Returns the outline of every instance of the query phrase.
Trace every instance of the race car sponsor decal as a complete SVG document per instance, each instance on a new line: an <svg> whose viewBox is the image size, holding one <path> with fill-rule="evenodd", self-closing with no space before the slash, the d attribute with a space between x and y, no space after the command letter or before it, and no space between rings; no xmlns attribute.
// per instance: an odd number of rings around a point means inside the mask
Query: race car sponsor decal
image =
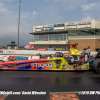
<svg viewBox="0 0 100 100"><path fill-rule="evenodd" d="M68 69L68 64L64 64L63 67L63 69Z"/></svg>
<svg viewBox="0 0 100 100"><path fill-rule="evenodd" d="M64 69L67 70L75 70L73 67L72 68Z"/></svg>
<svg viewBox="0 0 100 100"><path fill-rule="evenodd" d="M83 70L88 69L89 69L89 63L87 63L82 66Z"/></svg>
<svg viewBox="0 0 100 100"><path fill-rule="evenodd" d="M4 65L0 65L0 68L4 68Z"/></svg>
<svg viewBox="0 0 100 100"><path fill-rule="evenodd" d="M55 63L54 65L54 63L33 63L32 62L31 67L37 67L37 68L41 67L47 69L54 68Z"/></svg>

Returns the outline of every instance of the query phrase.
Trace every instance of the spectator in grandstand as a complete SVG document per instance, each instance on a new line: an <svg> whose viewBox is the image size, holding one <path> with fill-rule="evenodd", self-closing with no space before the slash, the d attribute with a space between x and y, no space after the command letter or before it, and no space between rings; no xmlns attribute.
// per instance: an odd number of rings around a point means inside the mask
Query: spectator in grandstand
<svg viewBox="0 0 100 100"><path fill-rule="evenodd" d="M56 47L54 47L54 52L56 49Z"/></svg>

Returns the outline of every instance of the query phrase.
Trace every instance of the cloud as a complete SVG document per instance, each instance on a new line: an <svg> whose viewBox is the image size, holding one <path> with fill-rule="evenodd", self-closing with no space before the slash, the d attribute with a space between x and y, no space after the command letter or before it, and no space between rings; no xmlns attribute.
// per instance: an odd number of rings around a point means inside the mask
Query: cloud
<svg viewBox="0 0 100 100"><path fill-rule="evenodd" d="M31 20L32 20L38 17L39 13L35 11L33 11Z"/></svg>
<svg viewBox="0 0 100 100"><path fill-rule="evenodd" d="M0 8L0 12L4 12L2 13L6 12L4 13L9 13L11 12L7 10L9 9L4 8Z"/></svg>
<svg viewBox="0 0 100 100"><path fill-rule="evenodd" d="M17 1L15 0L6 0L10 2L13 1Z"/></svg>
<svg viewBox="0 0 100 100"><path fill-rule="evenodd" d="M63 3L63 0L54 0L53 4L54 3L56 3L62 1Z"/></svg>
<svg viewBox="0 0 100 100"><path fill-rule="evenodd" d="M3 7L4 6L3 3L0 2L0 7Z"/></svg>
<svg viewBox="0 0 100 100"><path fill-rule="evenodd" d="M3 13L10 14L12 12L10 11L6 8L5 8L3 3L0 3L0 12Z"/></svg>
<svg viewBox="0 0 100 100"><path fill-rule="evenodd" d="M85 1L81 0L53 0L53 3L56 4L60 3L60 6L63 8L60 8L66 11L73 11L80 7L81 4L85 4L90 0L83 0Z"/></svg>
<svg viewBox="0 0 100 100"><path fill-rule="evenodd" d="M7 0L10 1L12 0Z"/></svg>
<svg viewBox="0 0 100 100"><path fill-rule="evenodd" d="M97 6L97 3L91 3L87 5L84 5L80 6L82 7L84 11L93 9L93 8Z"/></svg>
<svg viewBox="0 0 100 100"><path fill-rule="evenodd" d="M92 20L94 19L89 16L86 16L88 17L81 19L84 20Z"/></svg>
<svg viewBox="0 0 100 100"><path fill-rule="evenodd" d="M17 27L19 26L15 25L8 25L10 26L4 25L6 26L2 25L4 26L0 25L1 34L0 38L1 38L5 36L9 36L7 35L11 36L15 35L16 31L17 33ZM8 34L9 33L11 34Z"/></svg>
<svg viewBox="0 0 100 100"><path fill-rule="evenodd" d="M59 22L63 20L64 19L60 16L59 15L56 19L57 22Z"/></svg>
<svg viewBox="0 0 100 100"><path fill-rule="evenodd" d="M25 12L25 13L22 12L20 17L23 18L29 18L29 12Z"/></svg>
<svg viewBox="0 0 100 100"><path fill-rule="evenodd" d="M0 1L0 36L1 34L0 39L0 45L6 45L12 41L15 41L17 44L18 29L18 14L17 16L16 12L9 10L10 8L6 6L2 3ZM32 15L33 14L34 15L38 13L34 12L34 13L31 14L30 12L21 12L20 28L19 32L20 34L20 45L23 45L23 43L25 44L29 44L30 38L30 37L29 33L32 32L32 26L33 26L32 24L28 24L28 20L27 22L25 18L27 18L27 19L32 17ZM24 38L21 37L25 36L24 37Z"/></svg>
<svg viewBox="0 0 100 100"><path fill-rule="evenodd" d="M51 1L49 0L44 0L47 1Z"/></svg>
<svg viewBox="0 0 100 100"><path fill-rule="evenodd" d="M34 2L36 2L36 0L31 1L33 2L27 2L29 1L25 0L25 2L21 3L21 13L20 11L21 16L20 23L20 45L24 43L24 44L28 44L32 35L28 34L33 31L33 26L38 25L54 23L58 23L80 20L90 20L95 18L96 19L100 18L100 14L98 13L100 8L100 0L96 1L96 3L92 3L92 0L40 0L40 2L36 5L33 6ZM14 2L12 2L16 0L1 0L0 5L0 35L1 33L0 40L0 44L3 44L4 42L8 43L10 41L15 40L15 42L17 41L18 27L18 12L19 8L18 6L19 0L17 0ZM37 10L32 10L32 9L36 9ZM50 3L47 2L51 1L50 2ZM17 6L15 6L16 4ZM8 38L9 36L9 40ZM44 1L46 2L43 2ZM26 5L28 6L25 6ZM91 9L93 10L90 10Z"/></svg>
<svg viewBox="0 0 100 100"><path fill-rule="evenodd" d="M26 18L30 20L32 20L40 16L43 16L43 14L39 14L38 12L34 11L32 13L30 12L21 12L21 16L19 16L23 19L24 18L25 19ZM18 17L18 15L14 15L14 17Z"/></svg>

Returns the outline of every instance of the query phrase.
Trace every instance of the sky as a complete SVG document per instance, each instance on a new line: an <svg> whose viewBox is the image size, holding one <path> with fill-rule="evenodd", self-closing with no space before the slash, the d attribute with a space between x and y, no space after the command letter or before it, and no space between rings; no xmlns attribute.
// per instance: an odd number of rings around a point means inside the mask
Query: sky
<svg viewBox="0 0 100 100"><path fill-rule="evenodd" d="M19 46L28 45L30 41L33 37L33 35L28 34L32 32L33 32L33 26L40 25L58 23L72 22L74 21L89 20L96 19L100 20L100 0L21 0L20 18L20 22L19 37ZM10 41L15 41L17 45L18 35L18 29L19 3L20 0L0 0L0 46L6 46L12 42Z"/></svg>

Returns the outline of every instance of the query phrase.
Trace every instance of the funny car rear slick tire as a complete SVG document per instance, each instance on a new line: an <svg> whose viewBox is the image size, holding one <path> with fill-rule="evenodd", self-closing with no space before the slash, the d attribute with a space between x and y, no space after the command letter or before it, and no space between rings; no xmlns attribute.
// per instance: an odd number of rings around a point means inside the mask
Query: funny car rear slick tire
<svg viewBox="0 0 100 100"><path fill-rule="evenodd" d="M95 72L100 73L100 59L96 59L93 63L92 68L93 66L94 71L97 71Z"/></svg>

